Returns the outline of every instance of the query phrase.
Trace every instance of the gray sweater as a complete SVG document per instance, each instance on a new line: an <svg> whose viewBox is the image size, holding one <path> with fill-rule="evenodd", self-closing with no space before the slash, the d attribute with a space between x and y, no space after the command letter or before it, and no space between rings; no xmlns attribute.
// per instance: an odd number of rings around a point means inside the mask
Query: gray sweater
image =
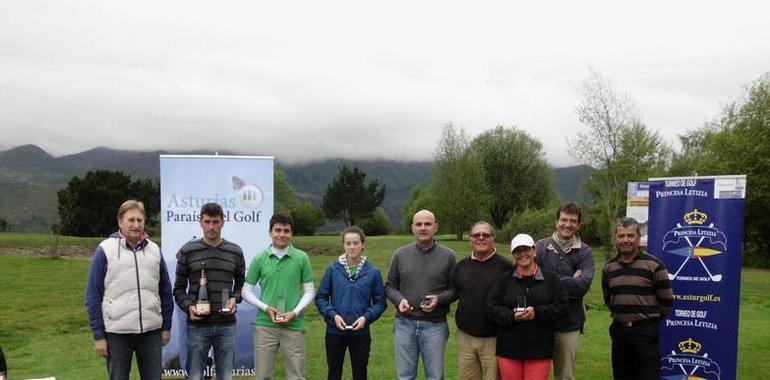
<svg viewBox="0 0 770 380"><path fill-rule="evenodd" d="M434 242L428 249L422 249L416 242L399 248L394 252L385 284L387 298L396 306L396 315L407 318L425 320L436 322L445 322L452 298L452 291L450 287L451 277L456 265L455 253L450 249ZM438 295L438 306L430 313L423 312L419 306L424 297L429 294ZM398 305L405 297L413 309L403 314L398 311Z"/></svg>

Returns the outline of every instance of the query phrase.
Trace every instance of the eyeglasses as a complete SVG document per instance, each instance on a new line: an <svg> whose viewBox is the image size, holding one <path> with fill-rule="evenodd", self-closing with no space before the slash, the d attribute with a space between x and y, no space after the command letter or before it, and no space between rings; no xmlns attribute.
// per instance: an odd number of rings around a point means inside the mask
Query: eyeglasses
<svg viewBox="0 0 770 380"><path fill-rule="evenodd" d="M474 233L469 235L474 239L479 239L484 238L482 239L487 239L494 236L488 233Z"/></svg>

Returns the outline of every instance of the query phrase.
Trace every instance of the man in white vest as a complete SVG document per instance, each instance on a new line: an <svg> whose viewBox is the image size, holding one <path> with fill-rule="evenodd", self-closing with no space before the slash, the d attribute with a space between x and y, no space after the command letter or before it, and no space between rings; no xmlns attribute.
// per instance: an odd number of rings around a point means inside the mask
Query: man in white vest
<svg viewBox="0 0 770 380"><path fill-rule="evenodd" d="M94 252L88 278L85 303L97 353L106 359L108 376L112 380L129 378L133 353L137 353L137 364L142 380L161 379L162 363L162 348L169 340L174 303L167 268L157 244L149 240L145 230L145 212L143 203L129 199L120 206L117 219L119 230L100 243Z"/></svg>

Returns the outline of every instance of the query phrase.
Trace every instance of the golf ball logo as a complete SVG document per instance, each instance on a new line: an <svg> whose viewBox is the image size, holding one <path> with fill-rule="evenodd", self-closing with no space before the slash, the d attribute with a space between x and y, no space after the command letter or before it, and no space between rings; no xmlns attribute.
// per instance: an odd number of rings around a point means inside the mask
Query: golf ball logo
<svg viewBox="0 0 770 380"><path fill-rule="evenodd" d="M246 209L258 209L264 199L262 190L256 184L246 184L243 180L236 176L232 176L233 189L237 191L239 201Z"/></svg>
<svg viewBox="0 0 770 380"><path fill-rule="evenodd" d="M693 211L683 214L684 225L678 222L675 228L667 232L663 240L663 250L667 253L684 257L683 261L675 273L669 273L670 280L707 281L720 282L723 275L711 271L703 259L725 253L727 249L727 239L725 233L714 227L714 223L708 223L708 214L693 208ZM708 277L678 276L687 263L691 261L699 261Z"/></svg>

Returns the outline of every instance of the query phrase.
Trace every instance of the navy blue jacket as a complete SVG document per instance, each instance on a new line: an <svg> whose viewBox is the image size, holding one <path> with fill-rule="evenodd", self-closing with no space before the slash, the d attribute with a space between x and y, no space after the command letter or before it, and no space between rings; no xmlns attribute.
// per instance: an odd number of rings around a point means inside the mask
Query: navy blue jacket
<svg viewBox="0 0 770 380"><path fill-rule="evenodd" d="M379 270L373 265L366 261L360 271L354 278L350 279L345 268L338 260L328 266L321 280L315 299L316 306L327 322L327 334L344 335L358 335L369 334L369 325L380 317L386 309L385 293L382 278ZM338 313L347 324L351 324L362 315L366 318L366 325L363 329L355 331L344 331L337 328L334 322L334 317Z"/></svg>
<svg viewBox="0 0 770 380"><path fill-rule="evenodd" d="M566 313L556 321L555 330L563 332L569 331L582 330L586 318L583 298L589 291L595 270L594 259L591 247L581 241L579 248L573 246L562 258L553 246L550 238L540 240L536 244L538 265L543 269L552 271L558 276L568 292L570 301ZM572 277L578 269L582 274L578 277Z"/></svg>

